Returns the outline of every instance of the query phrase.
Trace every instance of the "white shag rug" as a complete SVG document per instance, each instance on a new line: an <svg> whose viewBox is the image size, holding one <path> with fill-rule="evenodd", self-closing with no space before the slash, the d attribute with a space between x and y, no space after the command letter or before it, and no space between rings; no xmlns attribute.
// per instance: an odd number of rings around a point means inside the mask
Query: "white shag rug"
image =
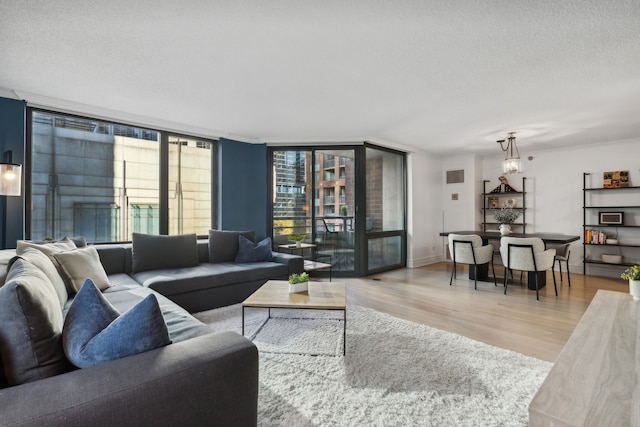
<svg viewBox="0 0 640 427"><path fill-rule="evenodd" d="M247 308L245 312L245 335L252 338L260 353L260 378L258 424L264 426L525 426L528 422L528 404L551 368L551 363L485 344L468 338L404 320L370 309L349 305L347 309L347 356L343 357L343 323L341 311L299 310L271 310L272 317L261 327L268 316L267 309ZM241 333L241 305L235 305L193 315L216 331L231 330Z"/></svg>

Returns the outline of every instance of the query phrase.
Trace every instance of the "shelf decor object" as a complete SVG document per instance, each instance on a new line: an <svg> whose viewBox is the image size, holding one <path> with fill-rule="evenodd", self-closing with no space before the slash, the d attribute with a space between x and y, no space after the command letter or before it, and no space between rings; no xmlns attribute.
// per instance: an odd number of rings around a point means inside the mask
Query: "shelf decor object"
<svg viewBox="0 0 640 427"><path fill-rule="evenodd" d="M629 187L629 171L612 171L610 172L604 172L603 177L603 188L612 188Z"/></svg>
<svg viewBox="0 0 640 427"><path fill-rule="evenodd" d="M623 225L623 212L599 212L599 224L606 225Z"/></svg>

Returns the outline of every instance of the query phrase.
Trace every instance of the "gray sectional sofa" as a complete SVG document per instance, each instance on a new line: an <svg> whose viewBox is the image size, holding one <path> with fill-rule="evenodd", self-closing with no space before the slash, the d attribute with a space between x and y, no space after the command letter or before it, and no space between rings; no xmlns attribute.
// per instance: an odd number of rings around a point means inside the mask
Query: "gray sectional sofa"
<svg viewBox="0 0 640 427"><path fill-rule="evenodd" d="M0 288L0 354L3 368L0 380L0 425L41 426L201 425L244 426L257 424L258 352L252 342L234 332L215 333L188 313L239 302L270 278L280 278L302 270L302 260L292 255L272 254L272 260L240 263L225 260L236 248L225 246L239 234L212 234L210 241L197 241L194 262L193 245L185 242L196 237L168 239L137 236L131 244L95 245L78 254L95 256L95 260L50 268L47 260L68 262L64 257L49 253L42 260L41 249L22 248L20 258L12 258L4 284ZM103 288L100 294L120 313L128 312L148 295L155 295L172 344L80 369L74 367L66 355L67 317L80 281L87 275ZM167 247L178 251L167 258ZM188 268L182 264L196 262ZM8 259L6 251L0 259ZM108 279L105 285L101 273ZM104 270L91 263L99 263Z"/></svg>
<svg viewBox="0 0 640 427"><path fill-rule="evenodd" d="M189 250L190 244L189 239L182 236L147 236L134 234L133 243L101 245L96 246L103 265L111 282L118 284L138 284L151 289L167 297L190 312L197 312L238 303L244 300L268 280L273 279L285 280L293 273L301 274L304 270L304 259L299 256L269 251L271 260L239 263L235 261L239 250L238 239L240 235L255 241L254 231L228 231L210 230L209 239L201 239L197 241L197 253L188 257L183 256ZM149 254L149 260L141 259L141 253ZM165 237L167 241L163 248L162 241ZM185 259L174 260L179 255Z"/></svg>

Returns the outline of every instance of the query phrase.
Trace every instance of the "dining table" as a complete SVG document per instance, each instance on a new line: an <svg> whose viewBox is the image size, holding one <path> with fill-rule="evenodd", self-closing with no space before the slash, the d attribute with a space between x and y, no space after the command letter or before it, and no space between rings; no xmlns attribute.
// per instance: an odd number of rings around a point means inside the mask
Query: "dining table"
<svg viewBox="0 0 640 427"><path fill-rule="evenodd" d="M547 245L551 244L556 245L560 245L580 240L580 235L570 235L558 233L510 233L507 237L530 238L539 238ZM466 230L462 231L447 231L439 233L440 236L446 237L450 234L454 234L469 235L474 234L481 237L484 245L489 244L491 240L496 240L499 242L502 236L499 231L488 230L484 231L476 230ZM477 280L486 281L488 278L488 264L476 266L476 268L470 265L469 272L469 279L474 280L477 275ZM538 274L538 285L540 289L546 285L546 272L528 272L528 289L535 290L535 275ZM500 249L498 244L497 249Z"/></svg>

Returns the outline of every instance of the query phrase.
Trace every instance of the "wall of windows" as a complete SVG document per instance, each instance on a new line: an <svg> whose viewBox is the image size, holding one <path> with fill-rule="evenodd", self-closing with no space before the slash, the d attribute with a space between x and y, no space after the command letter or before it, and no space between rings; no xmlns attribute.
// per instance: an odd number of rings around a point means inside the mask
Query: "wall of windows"
<svg viewBox="0 0 640 427"><path fill-rule="evenodd" d="M200 139L174 136L159 131L52 112L29 109L30 126L29 145L31 154L30 187L31 209L27 211L27 237L32 239L57 238L64 236L83 236L90 242L130 241L132 233L159 234L195 233L204 236L214 223L212 207L212 183L214 142Z"/></svg>
<svg viewBox="0 0 640 427"><path fill-rule="evenodd" d="M288 244L290 239L298 235L304 235L304 242L311 245L305 256L332 263L332 272L341 276L364 275L399 267L406 264L406 173L404 153L367 145L355 147L325 147L270 148L272 191L271 217L272 221L271 236L276 246Z"/></svg>

